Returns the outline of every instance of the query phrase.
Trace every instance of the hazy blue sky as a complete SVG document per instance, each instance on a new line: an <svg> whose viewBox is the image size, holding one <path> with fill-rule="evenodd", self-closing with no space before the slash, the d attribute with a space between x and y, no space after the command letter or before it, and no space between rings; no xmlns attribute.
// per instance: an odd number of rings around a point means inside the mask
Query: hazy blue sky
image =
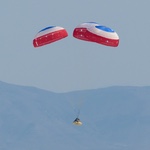
<svg viewBox="0 0 150 150"><path fill-rule="evenodd" d="M1 42L0 47L0 80L6 82L23 85L33 86L57 92L61 92L85 89L90 89L115 85L138 85L136 86L150 85L150 38L149 34L150 20L150 8L149 10L150 2L149 0L140 1L142 0L112 0L114 1L107 0L103 1L99 0L79 0L74 1L66 0L57 0L53 1L49 0L27 0L23 1L19 0L6 0L1 2L0 9L1 29L0 36ZM79 24L88 21L93 21L112 28L117 32L120 38L120 43L119 47L115 48L108 47L93 43L81 41L74 38L72 36L73 29ZM51 25L58 25L67 29L69 36L62 40L40 48L33 48L32 41L36 33L41 29Z"/></svg>

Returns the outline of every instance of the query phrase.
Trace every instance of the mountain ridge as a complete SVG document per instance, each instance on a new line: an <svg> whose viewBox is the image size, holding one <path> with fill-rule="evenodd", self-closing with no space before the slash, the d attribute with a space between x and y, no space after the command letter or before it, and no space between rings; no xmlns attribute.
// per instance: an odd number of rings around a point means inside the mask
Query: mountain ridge
<svg viewBox="0 0 150 150"><path fill-rule="evenodd" d="M149 150L150 146L150 86L137 87L133 86L114 86L105 88L77 91L62 93L57 93L33 87L15 85L3 82L0 82L0 150L6 150L10 149L15 150L33 150L63 149L67 150L71 149L73 150L77 147L79 149L91 150L89 149L97 150L101 149L106 150L116 150L120 149L125 150ZM72 122L76 117L79 109L80 109L80 113L79 117L83 123L83 125L79 127L73 125Z"/></svg>

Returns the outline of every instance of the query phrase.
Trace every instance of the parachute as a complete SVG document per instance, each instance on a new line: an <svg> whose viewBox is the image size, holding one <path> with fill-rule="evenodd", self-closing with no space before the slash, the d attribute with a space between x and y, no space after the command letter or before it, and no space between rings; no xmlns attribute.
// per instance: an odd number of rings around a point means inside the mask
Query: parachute
<svg viewBox="0 0 150 150"><path fill-rule="evenodd" d="M60 40L68 36L68 35L67 31L63 28L58 26L51 26L47 27L39 31L33 40L33 46L36 47L45 46L43 45L49 44L56 41Z"/></svg>
<svg viewBox="0 0 150 150"><path fill-rule="evenodd" d="M88 23L83 23L79 25L74 29L73 33L73 37L74 37L78 39L86 41L93 42L104 45L113 47L117 47L119 44L119 37L117 33L112 29L108 27L101 25L97 24L99 23L91 22L86 22Z"/></svg>

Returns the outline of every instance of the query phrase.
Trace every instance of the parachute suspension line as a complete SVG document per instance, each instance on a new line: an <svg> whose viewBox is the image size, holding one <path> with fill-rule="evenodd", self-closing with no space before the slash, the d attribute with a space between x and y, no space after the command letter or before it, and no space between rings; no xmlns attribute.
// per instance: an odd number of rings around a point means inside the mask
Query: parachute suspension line
<svg viewBox="0 0 150 150"><path fill-rule="evenodd" d="M71 107L76 117L79 118L81 111L81 109L85 101L85 98L83 96L79 95L77 97L73 97L69 96L69 97L66 95L65 94L66 98L65 99L67 100Z"/></svg>
<svg viewBox="0 0 150 150"><path fill-rule="evenodd" d="M74 111L77 116L77 119L79 117L82 105L83 105L84 100L83 99L79 99L78 101L77 99L77 102L74 107Z"/></svg>
<svg viewBox="0 0 150 150"><path fill-rule="evenodd" d="M83 100L82 99L79 99L75 100L68 100L68 101L73 109L76 116L79 117L81 108L83 104Z"/></svg>
<svg viewBox="0 0 150 150"><path fill-rule="evenodd" d="M81 108L83 104L83 99L79 101L78 109L77 113L77 117L79 117Z"/></svg>
<svg viewBox="0 0 150 150"><path fill-rule="evenodd" d="M79 118L80 113L80 109L74 109L75 113L77 118Z"/></svg>

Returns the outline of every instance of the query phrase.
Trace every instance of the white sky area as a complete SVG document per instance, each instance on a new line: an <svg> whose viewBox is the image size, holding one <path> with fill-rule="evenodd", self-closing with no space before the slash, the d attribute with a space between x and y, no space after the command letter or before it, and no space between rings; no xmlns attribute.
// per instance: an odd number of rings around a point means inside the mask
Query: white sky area
<svg viewBox="0 0 150 150"><path fill-rule="evenodd" d="M99 0L78 0L74 1L66 0L57 0L53 1L47 0L28 0L24 1L16 0L15 1L5 0L0 4L1 32L0 37L1 41L0 48L0 80L5 82L22 85L32 86L56 92L62 92L98 88L117 85L145 86L150 85L150 50L149 46L150 40L149 32L150 22L149 16L150 12L149 8L150 4L150 0L123 0L125 1L115 0L112 1L108 0L103 1ZM78 24L91 21L110 27L115 30L118 34L120 38L120 45L116 48L109 47L94 43L87 42L75 39L72 35L73 30ZM56 25L64 27L68 32L69 36L66 38L51 44L38 48L34 48L31 42L38 31L50 25Z"/></svg>

